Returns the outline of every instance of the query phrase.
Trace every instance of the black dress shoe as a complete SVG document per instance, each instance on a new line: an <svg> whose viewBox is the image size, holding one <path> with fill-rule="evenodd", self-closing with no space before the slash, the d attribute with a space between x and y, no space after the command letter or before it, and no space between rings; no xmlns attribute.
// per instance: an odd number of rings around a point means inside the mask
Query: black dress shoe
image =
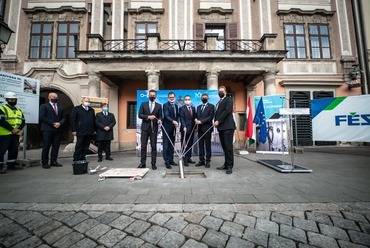
<svg viewBox="0 0 370 248"><path fill-rule="evenodd" d="M62 167L63 165L57 162L53 162L49 165L51 166L58 167Z"/></svg>
<svg viewBox="0 0 370 248"><path fill-rule="evenodd" d="M109 157L107 157L106 160L114 161L113 160L113 158Z"/></svg>
<svg viewBox="0 0 370 248"><path fill-rule="evenodd" d="M146 165L144 165L140 164L137 168L146 168Z"/></svg>
<svg viewBox="0 0 370 248"><path fill-rule="evenodd" d="M8 170L23 170L23 167L19 167L16 166L12 167L8 167Z"/></svg>
<svg viewBox="0 0 370 248"><path fill-rule="evenodd" d="M202 166L206 164L203 162L199 162L194 165L197 167Z"/></svg>
<svg viewBox="0 0 370 248"><path fill-rule="evenodd" d="M226 173L227 174L232 174L232 168L227 168Z"/></svg>
<svg viewBox="0 0 370 248"><path fill-rule="evenodd" d="M184 166L188 166L187 167L190 165L186 162L184 162Z"/></svg>
<svg viewBox="0 0 370 248"><path fill-rule="evenodd" d="M194 161L190 159L187 161L187 162L191 164L195 164L195 161Z"/></svg>
<svg viewBox="0 0 370 248"><path fill-rule="evenodd" d="M168 164L175 166L179 165L175 162L173 161Z"/></svg>
<svg viewBox="0 0 370 248"><path fill-rule="evenodd" d="M52 168L48 165L43 165L41 166L45 169L49 169Z"/></svg>
<svg viewBox="0 0 370 248"><path fill-rule="evenodd" d="M152 166L153 171L154 170L158 169L157 168L157 167L154 163Z"/></svg>
<svg viewBox="0 0 370 248"><path fill-rule="evenodd" d="M227 170L227 167L224 165L220 167L217 167L217 170Z"/></svg>
<svg viewBox="0 0 370 248"><path fill-rule="evenodd" d="M102 158L100 158L99 157L98 162L102 162Z"/></svg>
<svg viewBox="0 0 370 248"><path fill-rule="evenodd" d="M206 162L205 168L210 168L210 162Z"/></svg>
<svg viewBox="0 0 370 248"><path fill-rule="evenodd" d="M172 169L171 165L166 165L167 170L168 169Z"/></svg>

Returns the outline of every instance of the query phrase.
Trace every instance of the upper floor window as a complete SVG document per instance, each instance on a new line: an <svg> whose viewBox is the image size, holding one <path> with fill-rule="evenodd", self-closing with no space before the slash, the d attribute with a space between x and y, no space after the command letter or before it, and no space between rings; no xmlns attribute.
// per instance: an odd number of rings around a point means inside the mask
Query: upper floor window
<svg viewBox="0 0 370 248"><path fill-rule="evenodd" d="M75 58L75 50L76 50L79 31L79 24L77 23L59 23L58 27L57 42L57 58L61 59L70 58Z"/></svg>
<svg viewBox="0 0 370 248"><path fill-rule="evenodd" d="M219 25L214 25L206 24L205 31L205 33L210 34L218 34L218 38L217 43L218 50L225 50L225 41L224 41L226 37L225 36L225 26Z"/></svg>
<svg viewBox="0 0 370 248"><path fill-rule="evenodd" d="M135 39L146 39L146 34L149 33L157 33L157 24L155 23L138 23L137 22L136 27Z"/></svg>
<svg viewBox="0 0 370 248"><path fill-rule="evenodd" d="M285 47L287 51L288 49L287 58L306 58L306 52L305 37L304 24L285 24L284 27L285 43Z"/></svg>
<svg viewBox="0 0 370 248"><path fill-rule="evenodd" d="M309 24L310 45L311 51L311 58L316 59L330 59L331 57L329 32L328 25L324 24Z"/></svg>
<svg viewBox="0 0 370 248"><path fill-rule="evenodd" d="M52 40L52 23L33 23L31 29L30 53L29 57L35 59L49 59L51 58Z"/></svg>

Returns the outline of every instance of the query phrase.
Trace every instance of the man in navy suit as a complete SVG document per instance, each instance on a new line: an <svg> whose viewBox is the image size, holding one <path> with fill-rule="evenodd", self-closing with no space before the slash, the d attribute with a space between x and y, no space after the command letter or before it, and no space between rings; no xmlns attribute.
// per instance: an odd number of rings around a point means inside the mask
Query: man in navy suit
<svg viewBox="0 0 370 248"><path fill-rule="evenodd" d="M73 155L73 161L86 160L86 155L88 151L91 141L95 132L95 113L94 109L90 105L90 100L87 96L82 99L82 104L73 108L71 115L70 122L72 135L77 137L77 139L75 147L75 151Z"/></svg>
<svg viewBox="0 0 370 248"><path fill-rule="evenodd" d="M176 129L178 125L179 117L179 113L178 106L175 102L175 92L168 92L168 101L163 106L163 127L167 133L167 136L164 131L162 132L163 138L163 158L165 162L166 168L171 169L171 165L178 165L174 161L174 149L173 145L175 144Z"/></svg>
<svg viewBox="0 0 370 248"><path fill-rule="evenodd" d="M111 156L111 150L110 148L111 144L111 140L113 140L113 128L116 124L116 120L114 114L109 112L109 110L108 103L103 103L102 106L102 112L101 112L96 115L95 121L96 129L97 127L96 134L96 139L98 147L98 162L102 162L102 158L103 158L102 154L103 150L105 151L106 159L107 160L114 160Z"/></svg>
<svg viewBox="0 0 370 248"><path fill-rule="evenodd" d="M42 166L43 168L48 169L52 166L61 167L59 166L63 166L57 162L61 136L61 127L65 122L65 115L63 107L57 104L58 100L58 95L52 91L48 96L49 102L41 105L39 115L41 125L41 129L43 136L43 145L41 158ZM49 163L49 154L50 148L51 146L50 161L50 166Z"/></svg>
<svg viewBox="0 0 370 248"><path fill-rule="evenodd" d="M236 126L232 115L233 111L233 102L232 98L226 96L227 92L226 91L226 87L220 85L218 92L220 99L216 106L215 118L214 125L218 130L222 148L223 148L225 156L225 161L223 166L216 168L222 170L226 170L226 174L231 174L234 163L233 148L233 141L234 133Z"/></svg>
<svg viewBox="0 0 370 248"><path fill-rule="evenodd" d="M213 128L211 128L213 125L212 121L214 116L214 105L208 102L208 95L204 93L201 97L202 104L197 107L195 123L198 125L198 129L199 147L199 162L194 166L200 166L205 165L206 169L210 167L211 155L211 140L212 136Z"/></svg>
<svg viewBox="0 0 370 248"><path fill-rule="evenodd" d="M155 102L156 96L156 90L149 90L149 102L143 102L140 107L139 112L139 118L142 119L141 130L141 160L140 164L137 168L146 168L147 148L148 140L150 137L151 149L151 161L152 169L155 170L157 169L156 163L157 151L157 141L158 125L161 124L162 114L162 108L159 103Z"/></svg>
<svg viewBox="0 0 370 248"><path fill-rule="evenodd" d="M188 94L184 97L184 101L185 105L183 105L180 109L180 118L181 126L180 124L181 138L181 143L182 151L185 152L183 159L184 161L184 166L189 166L189 163L195 163L195 162L191 160L192 149L189 148L192 147L193 143L194 133L193 129L195 125L195 109L191 104L191 98Z"/></svg>

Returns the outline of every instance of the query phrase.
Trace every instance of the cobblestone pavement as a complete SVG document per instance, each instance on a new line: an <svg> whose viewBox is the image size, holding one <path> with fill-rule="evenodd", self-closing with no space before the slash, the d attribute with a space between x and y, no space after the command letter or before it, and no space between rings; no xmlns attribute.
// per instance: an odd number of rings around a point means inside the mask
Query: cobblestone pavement
<svg viewBox="0 0 370 248"><path fill-rule="evenodd" d="M370 203L355 203L306 203L296 204L292 203L278 204L128 204L70 204L0 203L0 245L5 247L170 247L293 247L305 248L312 247L332 247L351 248L370 247Z"/></svg>

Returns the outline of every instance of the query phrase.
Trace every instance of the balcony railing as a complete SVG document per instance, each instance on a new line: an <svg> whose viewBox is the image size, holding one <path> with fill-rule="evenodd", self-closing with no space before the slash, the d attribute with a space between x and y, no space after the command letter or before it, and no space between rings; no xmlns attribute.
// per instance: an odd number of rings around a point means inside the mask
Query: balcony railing
<svg viewBox="0 0 370 248"><path fill-rule="evenodd" d="M204 40L163 40L159 41L159 50L177 50L182 51L189 50L193 51L198 50L204 50L205 48L205 44Z"/></svg>
<svg viewBox="0 0 370 248"><path fill-rule="evenodd" d="M107 40L103 41L103 50L106 51L134 51L147 50L147 40L145 39L129 39L121 40L123 39L119 40Z"/></svg>
<svg viewBox="0 0 370 248"><path fill-rule="evenodd" d="M226 50L245 51L258 52L258 51L262 50L262 45L260 41L258 40L219 40L218 45L218 49L221 50Z"/></svg>

